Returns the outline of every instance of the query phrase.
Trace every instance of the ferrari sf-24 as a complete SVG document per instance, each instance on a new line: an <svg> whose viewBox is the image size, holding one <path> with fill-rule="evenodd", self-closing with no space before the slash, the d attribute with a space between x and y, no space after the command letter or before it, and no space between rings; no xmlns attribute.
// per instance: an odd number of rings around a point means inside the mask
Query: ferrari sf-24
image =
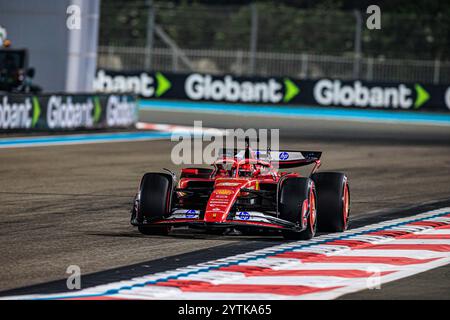
<svg viewBox="0 0 450 320"><path fill-rule="evenodd" d="M269 230L282 234L285 239L300 240L311 239L318 232L344 232L349 224L350 201L350 192L347 176L340 172L318 172L322 152L314 151L290 151L252 150L247 143L245 149L224 149L210 168L182 168L179 179L172 171L146 173L142 178L131 211L131 224L138 227L139 232L146 235L167 235L173 227L182 227L201 228L219 235L230 229L241 233ZM307 165L313 165L310 175L304 176L295 172L288 172L282 170Z"/></svg>

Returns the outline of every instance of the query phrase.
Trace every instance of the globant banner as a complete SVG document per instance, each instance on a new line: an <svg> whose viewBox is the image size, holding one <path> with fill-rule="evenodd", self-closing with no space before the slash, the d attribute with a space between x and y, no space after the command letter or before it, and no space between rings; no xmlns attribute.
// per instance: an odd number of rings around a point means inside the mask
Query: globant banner
<svg viewBox="0 0 450 320"><path fill-rule="evenodd" d="M389 83L356 81L346 81L335 79L300 80L292 78L268 77L237 77L229 75L215 75L195 73L187 74L179 74L156 72L116 72L100 69L97 73L94 85L95 90L99 92L132 92L144 98L173 99L183 100L238 103L315 105L331 107L407 110L418 111L436 111L446 112L450 111L450 86L415 83Z"/></svg>
<svg viewBox="0 0 450 320"><path fill-rule="evenodd" d="M116 95L100 94L96 95L86 94L45 94L39 95L17 94L0 94L0 132L19 130L41 131L92 129L121 128L129 127L135 124L137 120L138 112L136 100L133 95L120 94Z"/></svg>

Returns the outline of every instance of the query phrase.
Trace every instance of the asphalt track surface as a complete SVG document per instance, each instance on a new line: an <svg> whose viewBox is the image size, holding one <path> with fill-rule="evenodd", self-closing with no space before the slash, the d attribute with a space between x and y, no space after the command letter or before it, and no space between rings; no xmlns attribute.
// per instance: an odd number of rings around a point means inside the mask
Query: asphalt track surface
<svg viewBox="0 0 450 320"><path fill-rule="evenodd" d="M129 210L141 176L146 172L158 170L165 167L176 171L180 169L171 163L170 154L173 143L167 140L146 141L6 149L0 150L0 253L0 291L7 295L58 290L65 281L58 281L67 277L66 268L70 265L78 265L85 276L83 285L88 286L99 281L112 281L123 276L158 271L279 244L283 241L280 237L240 236L217 236L186 230L175 231L170 237L143 236L129 225ZM140 116L143 121L192 125L193 120L203 120L204 127L235 128L281 128L281 147L288 149L311 149L324 151L322 170L339 170L347 173L351 182L352 214L357 224L388 218L390 214L406 212L403 208L410 208L439 200L448 200L450 193L450 127L389 124L259 117L224 116L189 113L143 111ZM445 266L422 274L384 285L381 290L373 290L351 294L343 298L383 298L387 299L408 298L450 298L449 266Z"/></svg>

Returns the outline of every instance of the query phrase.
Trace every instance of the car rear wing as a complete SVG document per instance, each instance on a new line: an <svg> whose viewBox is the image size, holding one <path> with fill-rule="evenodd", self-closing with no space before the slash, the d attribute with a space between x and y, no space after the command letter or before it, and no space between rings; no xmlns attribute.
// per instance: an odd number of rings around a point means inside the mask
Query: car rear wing
<svg viewBox="0 0 450 320"><path fill-rule="evenodd" d="M288 150L270 151L254 150L257 159L265 160L271 163L279 168L290 168L303 166L318 162L322 154L322 151L298 151Z"/></svg>
<svg viewBox="0 0 450 320"><path fill-rule="evenodd" d="M305 151L283 150L276 151L268 150L250 150L247 155L245 150L227 149L223 149L221 153L221 157L228 157L235 158L239 160L247 158L252 158L269 162L273 165L279 168L291 168L303 166L311 164L316 163L320 160L322 153L321 151Z"/></svg>

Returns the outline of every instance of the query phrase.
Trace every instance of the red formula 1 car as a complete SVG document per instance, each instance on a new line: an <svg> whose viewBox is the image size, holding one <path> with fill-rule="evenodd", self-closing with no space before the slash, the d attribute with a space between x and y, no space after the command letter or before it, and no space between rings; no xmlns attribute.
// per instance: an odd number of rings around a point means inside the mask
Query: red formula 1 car
<svg viewBox="0 0 450 320"><path fill-rule="evenodd" d="M252 150L248 144L244 150L224 150L222 155L212 164L212 168L190 168L182 169L179 181L174 173L146 173L143 177L131 212L131 224L137 227L142 234L167 234L172 227L183 226L202 228L217 233L232 229L244 232L256 229L264 229L279 230L286 239L311 239L317 231L338 232L346 230L349 218L350 198L348 181L345 174L337 172L316 172L320 164L321 152L307 151L288 151ZM303 177L297 173L279 171L276 167L280 169L297 167L314 164L310 177Z"/></svg>

